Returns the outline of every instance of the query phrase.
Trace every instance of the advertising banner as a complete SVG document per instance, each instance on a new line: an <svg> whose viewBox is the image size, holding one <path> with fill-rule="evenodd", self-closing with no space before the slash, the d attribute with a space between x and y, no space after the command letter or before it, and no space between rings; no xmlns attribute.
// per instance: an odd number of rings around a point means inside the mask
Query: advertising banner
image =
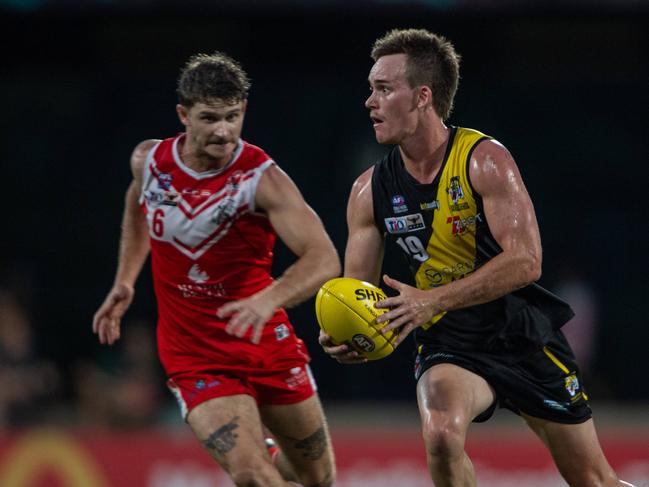
<svg viewBox="0 0 649 487"><path fill-rule="evenodd" d="M188 431L164 430L108 432L88 432L57 429L38 429L10 434L0 439L0 487L233 487L227 475L215 464ZM338 467L337 487L424 487L432 484L428 474L423 444L417 429L397 430L344 429L332 432ZM474 463L481 487L565 487L554 467L550 456L536 437L524 429L515 432L494 430L469 437L467 450ZM649 435L647 431L621 431L602 434L602 443L609 460L622 477L640 487L649 487Z"/></svg>

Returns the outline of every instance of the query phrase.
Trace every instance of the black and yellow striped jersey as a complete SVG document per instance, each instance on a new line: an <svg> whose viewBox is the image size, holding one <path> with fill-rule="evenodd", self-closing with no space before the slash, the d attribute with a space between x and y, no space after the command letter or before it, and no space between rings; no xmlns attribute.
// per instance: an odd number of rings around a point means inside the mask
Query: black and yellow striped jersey
<svg viewBox="0 0 649 487"><path fill-rule="evenodd" d="M475 130L451 126L449 141L441 168L432 183L426 184L419 183L405 170L399 149L395 146L374 168L372 186L375 223L386 238L394 241L403 252L419 289L428 289L447 284L470 274L502 250L492 235L485 216L481 197L472 187L469 175L469 161L476 146L489 137ZM433 341L463 348L499 348L525 353L542 345L552 329L559 329L573 314L567 304L540 286L533 284L491 302L438 314L428 323L417 329L415 336L419 344Z"/></svg>

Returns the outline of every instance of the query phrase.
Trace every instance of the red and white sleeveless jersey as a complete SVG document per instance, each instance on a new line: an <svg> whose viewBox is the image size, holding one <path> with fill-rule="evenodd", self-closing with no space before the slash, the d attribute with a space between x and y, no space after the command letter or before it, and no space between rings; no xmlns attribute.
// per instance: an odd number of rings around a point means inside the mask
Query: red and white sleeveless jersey
<svg viewBox="0 0 649 487"><path fill-rule="evenodd" d="M255 213L255 193L263 172L274 163L262 149L240 140L231 160L225 168L199 173L186 166L179 157L178 142L185 134L161 141L150 151L145 164L140 202L146 215L151 243L151 257L153 277L158 306L158 345L161 359L169 375L190 367L194 370L220 363L241 365L257 360L264 348L251 343L249 335L242 339L224 333L225 323L216 317L216 310L224 303L249 296L271 284L272 251L276 236L267 217ZM265 327L261 343L282 339L294 334L285 311L280 309Z"/></svg>

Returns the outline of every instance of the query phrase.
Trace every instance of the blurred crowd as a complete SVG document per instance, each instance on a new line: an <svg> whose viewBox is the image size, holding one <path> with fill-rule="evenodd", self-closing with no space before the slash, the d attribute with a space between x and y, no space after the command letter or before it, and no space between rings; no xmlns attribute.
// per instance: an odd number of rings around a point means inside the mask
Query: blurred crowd
<svg viewBox="0 0 649 487"><path fill-rule="evenodd" d="M0 288L0 429L19 428L44 424L62 424L69 426L107 428L137 428L163 424L180 424L181 420L171 394L164 388L165 378L157 357L155 345L155 323L130 317L123 323L121 339L112 347L98 347L87 357L71 357L64 367L38 349L36 333L28 307L18 292ZM572 304L577 316L563 328L575 351L588 387L597 388L598 398L606 398L606 389L593 369L597 332L597 298L587 282L574 272L566 272L555 291Z"/></svg>
<svg viewBox="0 0 649 487"><path fill-rule="evenodd" d="M124 323L122 338L117 346L102 348L100 355L91 360L87 359L79 360L75 365L73 373L77 415L76 419L81 425L107 427L139 427L152 425L160 421L163 407L164 381L158 362L155 347L155 337L153 325L147 321L132 320Z"/></svg>
<svg viewBox="0 0 649 487"><path fill-rule="evenodd" d="M0 429L21 428L39 424L60 424L71 426L106 428L121 427L145 427L164 422L175 406L164 390L164 377L156 355L154 324L145 321L131 320L124 323L122 339L116 346L103 348L92 358L72 358L69 366L63 367L38 350L32 319L26 305L16 292L0 288Z"/></svg>
<svg viewBox="0 0 649 487"><path fill-rule="evenodd" d="M39 358L34 349L30 317L25 307L19 300L17 296L6 290L0 290L0 426L3 430L11 426L18 427L30 424L37 420L44 409L48 409L57 400L61 385L61 377L58 369L52 362Z"/></svg>

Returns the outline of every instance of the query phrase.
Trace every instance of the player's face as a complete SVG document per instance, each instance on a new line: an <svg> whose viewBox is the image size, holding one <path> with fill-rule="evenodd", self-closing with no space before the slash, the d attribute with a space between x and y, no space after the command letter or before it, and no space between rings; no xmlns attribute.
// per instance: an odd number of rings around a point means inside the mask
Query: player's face
<svg viewBox="0 0 649 487"><path fill-rule="evenodd" d="M395 54L380 57L371 69L368 79L371 93L364 105L369 109L377 141L382 144L398 144L414 133L417 127L418 116L416 91L409 85L406 75L407 59L405 54Z"/></svg>
<svg viewBox="0 0 649 487"><path fill-rule="evenodd" d="M187 137L185 145L185 152L189 152L191 156L212 161L219 166L226 164L230 159L237 146L242 130L246 106L246 102L242 101L232 104L227 104L220 100L214 100L207 103L196 103L189 109L181 105L177 106L178 115L186 128Z"/></svg>

